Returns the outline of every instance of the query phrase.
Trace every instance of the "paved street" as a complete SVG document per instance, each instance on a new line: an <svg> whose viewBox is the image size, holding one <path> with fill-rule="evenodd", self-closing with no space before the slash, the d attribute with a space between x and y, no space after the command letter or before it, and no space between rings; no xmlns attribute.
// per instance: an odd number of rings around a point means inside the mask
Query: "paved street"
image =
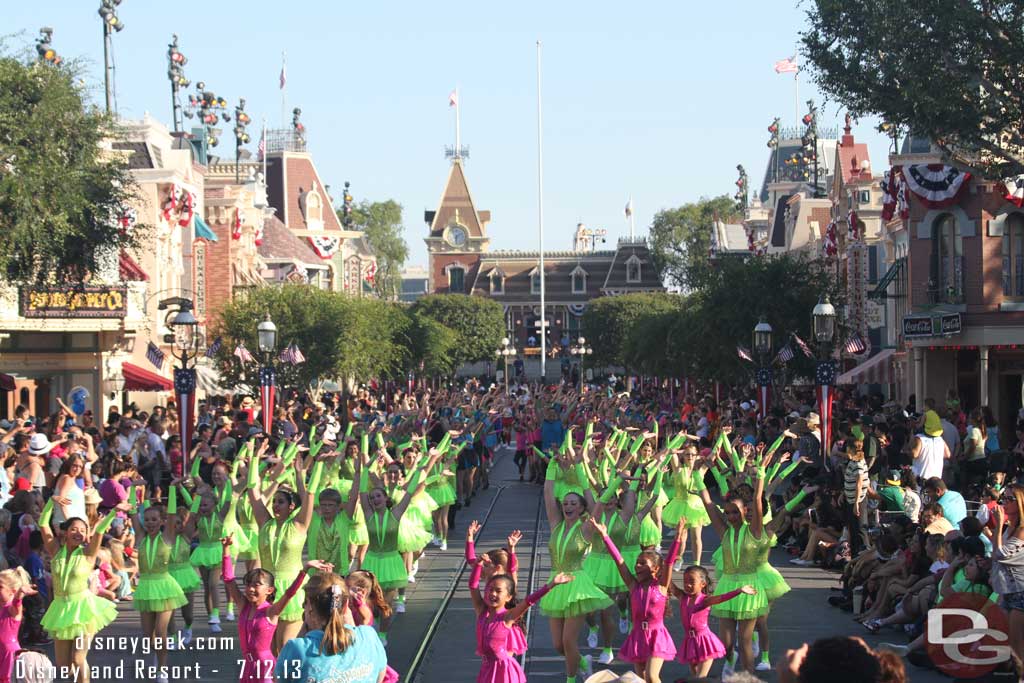
<svg viewBox="0 0 1024 683"><path fill-rule="evenodd" d="M475 617L466 587L468 572L460 572L463 566L462 539L469 520L478 519L485 525L477 545L480 551L501 546L508 533L517 528L524 533L519 549L520 598L529 590L534 539L539 540L534 586L548 580L547 521L541 518L539 539L535 534L541 496L541 487L519 482L509 452L501 454L492 476L492 486L478 495L468 510L460 510L447 553L431 549L421 561L418 581L407 590L407 613L397 616L392 627L389 649L390 664L410 683L474 680L480 664L475 654ZM829 588L835 584L834 576L819 569L793 567L784 553L778 550L772 558L794 589L776 603L770 622L773 662L786 649L821 636L844 634L860 635L872 646L884 641L904 642L901 634L893 630L874 637L850 620L850 615L826 605ZM225 621L223 634L216 640L209 634L204 613L197 616L196 641L186 655L172 654L171 662L182 667L172 679L225 682L238 680L237 626ZM95 652L90 659L93 665L112 666L125 661L123 674L115 670L97 680L149 680L137 671L135 661L148 662L143 652L132 652L131 643L113 639L140 635L139 617L129 604L121 604L119 620L101 634L114 652ZM552 647L546 619L535 609L529 625L530 648L525 666L530 681L558 681L564 674L560 658ZM950 680L935 673L910 668L910 679L916 683ZM685 677L684 666L667 662L662 679L669 682ZM674 604L668 626L677 640L681 638L678 609ZM705 531L705 563L718 543L711 529ZM457 571L459 578L451 600L438 618ZM629 666L615 662L610 668L622 672ZM763 680L776 681L775 672L762 674ZM720 676L721 662L712 669L712 676Z"/></svg>

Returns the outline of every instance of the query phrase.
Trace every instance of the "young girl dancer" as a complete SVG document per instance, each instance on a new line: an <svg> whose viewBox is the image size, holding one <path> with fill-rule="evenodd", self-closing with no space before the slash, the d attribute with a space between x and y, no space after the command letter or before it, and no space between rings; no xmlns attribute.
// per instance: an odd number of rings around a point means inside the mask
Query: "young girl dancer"
<svg viewBox="0 0 1024 683"><path fill-rule="evenodd" d="M167 666L167 639L168 625L174 610L185 605L187 601L181 588L168 572L172 548L177 537L174 521L177 517L177 488L172 481L170 488L168 513L170 517L166 522L161 508L151 507L133 517L139 549L139 579L133 602L135 609L140 612L143 633L155 646L157 663L161 670ZM163 675L157 677L160 683L166 683L167 677Z"/></svg>
<svg viewBox="0 0 1024 683"><path fill-rule="evenodd" d="M518 565L514 549L523 536L520 530L514 530L507 538L507 549L497 549L486 552L479 560L476 555L474 538L481 528L477 520L473 520L467 530L467 535L465 551L465 558L468 564L475 566L479 563L482 568L481 579L486 584L492 576L506 575L512 578L513 582L517 582L517 573ZM527 640L521 627L517 624L513 624L509 630L509 641L507 645L508 650L518 655L525 653L527 648Z"/></svg>
<svg viewBox="0 0 1024 683"><path fill-rule="evenodd" d="M469 584L470 592L477 618L476 634L478 651L483 659L477 678L477 683L526 683L526 677L521 667L507 647L510 639L510 631L521 616L554 588L574 581L574 574L557 573L550 582L531 595L521 604L515 604L515 582L507 575L493 576L488 582L481 598L479 587L482 563L474 565Z"/></svg>
<svg viewBox="0 0 1024 683"><path fill-rule="evenodd" d="M363 570L354 571L345 579L350 595L349 603L353 624L357 626L364 625L373 627L375 621L374 614L374 608L385 619L391 616L391 608L384 599L383 593L374 575L370 572ZM382 683L397 683L400 675L388 665Z"/></svg>
<svg viewBox="0 0 1024 683"><path fill-rule="evenodd" d="M73 677L76 683L88 683L90 675L87 660L87 654L92 637L116 618L117 612L114 604L95 595L88 588L88 581L106 530L112 523L118 510L111 510L90 535L86 522L78 518L70 518L61 525L64 534L63 543L57 540L49 528L54 504L51 497L42 511L39 526L43 537L45 550L53 558L51 562L54 598L41 621L42 626L55 638L55 664Z"/></svg>
<svg viewBox="0 0 1024 683"><path fill-rule="evenodd" d="M222 537L227 510L219 511L216 499L211 490L207 489L202 492L196 493L191 510L194 514L195 525L198 532L199 544L191 553L191 562L199 571L203 582L205 606L209 615L208 622L212 633L223 632L220 623L221 579L219 570L220 562L220 538Z"/></svg>
<svg viewBox="0 0 1024 683"><path fill-rule="evenodd" d="M203 583L198 571L191 561L190 557L191 551L189 539L195 534L195 526L191 521L191 516L187 510L184 516L179 514L168 519L167 523L174 529L175 537L170 553L168 571L171 577L180 586L186 601L181 607L181 616L185 627L182 633L182 643L188 645L192 639L192 627L194 616L194 593ZM183 488L178 491L190 505L191 498ZM111 550L113 556L118 554L112 545Z"/></svg>
<svg viewBox="0 0 1024 683"><path fill-rule="evenodd" d="M282 596L272 603L269 601L275 597L277 582L273 574L263 569L252 569L242 578L245 586L244 594L236 585L234 572L229 552L233 537L229 536L222 539L222 575L229 598L241 606L238 623L240 643L244 660L239 680L248 683L272 683L275 660L271 645L276 630L278 618L290 600L297 594L308 576L306 571L299 572ZM334 568L331 564L314 559L307 561L304 568L330 572Z"/></svg>
<svg viewBox="0 0 1024 683"><path fill-rule="evenodd" d="M660 674L664 661L676 657L676 648L664 623L664 615L671 585L672 567L679 551L681 539L678 533L684 522L680 520L676 536L667 559L663 562L659 553L649 550L641 552L634 564L635 576L629 569L614 542L609 535L606 526L591 517L590 524L593 529L600 533L609 554L613 559L623 582L629 590L632 616L632 628L619 652L620 658L633 664L636 673L648 683L660 683Z"/></svg>
<svg viewBox="0 0 1024 683"><path fill-rule="evenodd" d="M37 594L26 571L22 567L0 571L0 683L11 683L16 655L21 648L18 637L23 615L22 600L24 596Z"/></svg>
<svg viewBox="0 0 1024 683"><path fill-rule="evenodd" d="M683 640L678 649L676 660L689 666L691 676L698 678L707 677L715 660L724 656L727 652L721 641L710 629L707 624L710 607L732 599L740 594L753 595L757 592L752 586L746 585L724 594L712 595L712 587L706 570L702 566L694 565L685 569L682 590L672 585L672 592L680 601L680 614L684 630Z"/></svg>
<svg viewBox="0 0 1024 683"><path fill-rule="evenodd" d="M702 528L711 522L699 497L690 491L698 488L694 478L703 476L694 466L698 453L696 446L688 444L679 456L673 455L673 473L671 479L674 496L662 512L663 522L675 526L682 519L687 523L683 527L680 553L675 570L680 571L688 537L692 540L693 563L700 566L702 551Z"/></svg>
<svg viewBox="0 0 1024 683"><path fill-rule="evenodd" d="M571 585L561 584L544 596L540 603L541 611L548 617L555 649L565 658L567 683L573 683L581 664L586 670L590 669L590 657L581 658L577 643L585 615L608 607L613 603L583 569L583 559L590 547L594 531L592 526L583 524L587 511L587 500L578 493L568 492L560 502L554 496L554 480L548 479L544 485L544 501L551 533L549 545L553 574L570 573L576 578Z"/></svg>

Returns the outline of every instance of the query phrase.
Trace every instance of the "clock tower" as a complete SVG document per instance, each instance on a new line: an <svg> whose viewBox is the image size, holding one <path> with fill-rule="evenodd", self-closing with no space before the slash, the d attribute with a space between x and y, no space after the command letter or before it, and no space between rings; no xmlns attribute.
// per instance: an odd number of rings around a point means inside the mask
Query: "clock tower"
<svg viewBox="0 0 1024 683"><path fill-rule="evenodd" d="M463 159L457 155L452 161L448 178L437 209L433 211L425 211L424 218L430 232L425 239L429 261L429 274L428 291L432 293L469 293L471 284L476 277L481 257L489 248L489 239L486 233L486 227L490 219L490 212L477 210L470 194L463 167Z"/></svg>

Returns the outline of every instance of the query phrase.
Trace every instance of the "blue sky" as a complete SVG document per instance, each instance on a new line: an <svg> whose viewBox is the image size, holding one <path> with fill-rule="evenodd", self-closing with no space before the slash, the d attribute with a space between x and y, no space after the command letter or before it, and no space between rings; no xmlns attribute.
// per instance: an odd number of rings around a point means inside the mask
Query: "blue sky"
<svg viewBox="0 0 1024 683"><path fill-rule="evenodd" d="M277 88L283 50L287 52L287 107L301 106L315 162L336 198L347 179L357 200L393 198L402 204L411 264L426 264L424 209L435 209L448 169L443 146L454 144L454 114L448 105L448 93L458 84L461 96L462 142L472 150L465 167L477 208L492 210L492 248L533 249L537 247L536 40L543 41L545 244L548 249L569 249L577 221L608 230L609 238L629 234L622 208L632 194L640 234L660 209L735 190L736 163L745 164L753 185L759 185L767 162L767 127L775 115L794 124L794 78L773 73L774 61L793 55L805 12L794 2L697 3L523 2L501 5L476 2L249 2L124 0L117 12L127 28L114 36L118 111L125 118L141 118L145 112L170 124L170 90L166 75L166 49L172 33L178 33L192 86L201 79L232 106L244 96L256 130L263 116L271 127L281 125L281 91ZM9 48L31 46L40 26L54 27L54 45L65 58L82 58L94 101L102 103L102 46L100 0L51 0L5 4L5 22ZM867 141L876 173L886 167L887 140L874 131L876 121L869 118L854 128L859 141ZM800 73L800 116L808 96L823 102L806 73ZM843 113L835 103L822 106L822 126L841 124ZM216 152L225 157L233 155L233 137L227 124Z"/></svg>

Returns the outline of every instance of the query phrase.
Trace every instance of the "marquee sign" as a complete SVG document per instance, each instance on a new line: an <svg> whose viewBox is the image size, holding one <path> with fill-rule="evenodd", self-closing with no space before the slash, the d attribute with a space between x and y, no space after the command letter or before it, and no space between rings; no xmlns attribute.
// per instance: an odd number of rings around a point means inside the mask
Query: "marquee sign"
<svg viewBox="0 0 1024 683"><path fill-rule="evenodd" d="M21 287L20 292L20 316L27 318L122 318L126 316L127 300L127 287L86 285L79 287L44 286L40 287Z"/></svg>

